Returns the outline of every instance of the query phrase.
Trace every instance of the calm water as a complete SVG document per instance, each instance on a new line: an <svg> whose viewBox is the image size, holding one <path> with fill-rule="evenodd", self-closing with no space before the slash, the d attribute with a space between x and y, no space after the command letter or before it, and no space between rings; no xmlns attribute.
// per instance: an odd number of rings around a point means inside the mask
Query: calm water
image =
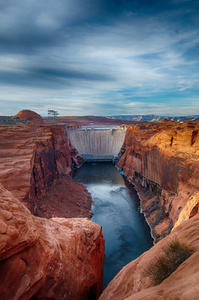
<svg viewBox="0 0 199 300"><path fill-rule="evenodd" d="M96 223L102 226L102 230L105 240L105 249L104 278L104 288L113 278L119 271L124 266L132 260L136 258L151 247L153 243L150 234L149 228L144 218L139 209L139 199L134 188L128 184L123 176L122 176L112 163L98 163L96 164L85 164L79 169L75 171L74 178L75 180L85 184L93 199L93 203L92 210L94 214L91 220Z"/></svg>

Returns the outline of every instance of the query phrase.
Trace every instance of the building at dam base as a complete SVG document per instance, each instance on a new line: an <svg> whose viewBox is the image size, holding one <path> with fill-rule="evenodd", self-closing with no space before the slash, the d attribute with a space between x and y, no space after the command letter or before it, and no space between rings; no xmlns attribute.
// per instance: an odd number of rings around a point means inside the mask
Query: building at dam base
<svg viewBox="0 0 199 300"><path fill-rule="evenodd" d="M84 160L89 162L94 161L116 161L119 153L123 144L126 132L126 128L122 128L118 127L119 128L86 128L67 130L68 134L70 138L72 144L78 151L82 155Z"/></svg>

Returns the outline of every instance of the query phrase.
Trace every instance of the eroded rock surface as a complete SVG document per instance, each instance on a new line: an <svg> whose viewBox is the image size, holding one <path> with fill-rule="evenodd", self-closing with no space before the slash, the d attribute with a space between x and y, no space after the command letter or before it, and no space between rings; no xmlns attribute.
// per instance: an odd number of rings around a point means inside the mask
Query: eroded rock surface
<svg viewBox="0 0 199 300"><path fill-rule="evenodd" d="M22 202L25 203L33 214L38 208L40 202L42 210L47 209L42 202L52 184L56 184L60 176L65 177L65 182L71 182L68 176L72 171L72 164L79 165L82 161L77 151L71 146L66 134L64 127L60 125L52 125L30 124L25 123L14 126L0 126L0 182ZM90 196L80 184L73 183L74 190L73 194L68 193L66 198L65 194L59 194L60 198L55 200L59 202L59 206L61 206L61 199L75 201L74 205L78 202L81 208L85 207L86 214L82 216L90 216ZM49 211L50 216L65 216L58 213L62 210L56 211L56 207Z"/></svg>
<svg viewBox="0 0 199 300"><path fill-rule="evenodd" d="M198 235L199 227L199 213L196 216L184 222L172 231L173 232L160 241L148 251L135 260L130 263L123 268L109 284L100 297L99 300L153 300L151 299L158 300L164 299L175 300L173 299L185 300L189 299L196 300L198 299L199 289L198 281L199 271L198 265L199 255L199 239ZM189 246L194 253L185 261L166 279L160 284L156 286L152 286L150 278L143 276L143 271L147 266L155 257L159 257L162 253L162 250L168 243L176 238L181 242Z"/></svg>
<svg viewBox="0 0 199 300"><path fill-rule="evenodd" d="M168 122L162 123L151 123L141 124L129 127L127 133L124 146L125 152L119 162L118 166L128 178L135 185L141 200L141 207L152 230L152 233L156 241L168 234L176 223L180 224L184 220L194 215L197 210L199 199L195 197L199 189L199 137L198 133L199 129L199 122L186 122L182 123ZM180 215L181 211L185 209L188 202L190 207L186 211L190 211L185 215Z"/></svg>
<svg viewBox="0 0 199 300"><path fill-rule="evenodd" d="M102 286L104 251L104 240L101 231L101 227L87 219L82 218L70 219L54 218L50 220L43 219L32 216L30 212L22 203L0 184L0 276L1 280L0 285L0 298L5 300L12 299L72 299L70 300L95 299L101 293Z"/></svg>

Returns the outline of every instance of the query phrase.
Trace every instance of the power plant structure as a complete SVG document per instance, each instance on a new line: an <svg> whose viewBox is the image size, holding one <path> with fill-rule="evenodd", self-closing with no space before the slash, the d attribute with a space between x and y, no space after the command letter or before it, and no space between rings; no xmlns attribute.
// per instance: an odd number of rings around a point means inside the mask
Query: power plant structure
<svg viewBox="0 0 199 300"><path fill-rule="evenodd" d="M78 151L83 157L84 161L89 162L115 161L118 159L118 155L120 151L123 144L126 132L126 128L116 127L118 128L88 128L68 129L67 131L72 144Z"/></svg>

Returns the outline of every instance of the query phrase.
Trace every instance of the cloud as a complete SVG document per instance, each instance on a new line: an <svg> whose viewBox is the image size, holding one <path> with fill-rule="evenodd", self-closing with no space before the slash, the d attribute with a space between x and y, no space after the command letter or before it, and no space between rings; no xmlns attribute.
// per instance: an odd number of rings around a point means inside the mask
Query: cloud
<svg viewBox="0 0 199 300"><path fill-rule="evenodd" d="M26 107L39 109L39 113L44 113L48 105L61 110L62 114L73 113L105 114L109 115L128 112L129 108L134 112L152 113L153 109L160 112L168 111L173 101L179 109L187 106L184 102L184 98L191 103L198 93L199 71L199 22L198 15L199 7L197 1L184 1L170 0L163 2L154 0L149 3L147 0L137 1L119 0L115 1L95 0L97 1L85 0L83 5L81 0L36 1L12 0L0 3L0 78L2 109L16 113L17 104L20 109L26 102ZM6 104L7 99L16 105Z"/></svg>

